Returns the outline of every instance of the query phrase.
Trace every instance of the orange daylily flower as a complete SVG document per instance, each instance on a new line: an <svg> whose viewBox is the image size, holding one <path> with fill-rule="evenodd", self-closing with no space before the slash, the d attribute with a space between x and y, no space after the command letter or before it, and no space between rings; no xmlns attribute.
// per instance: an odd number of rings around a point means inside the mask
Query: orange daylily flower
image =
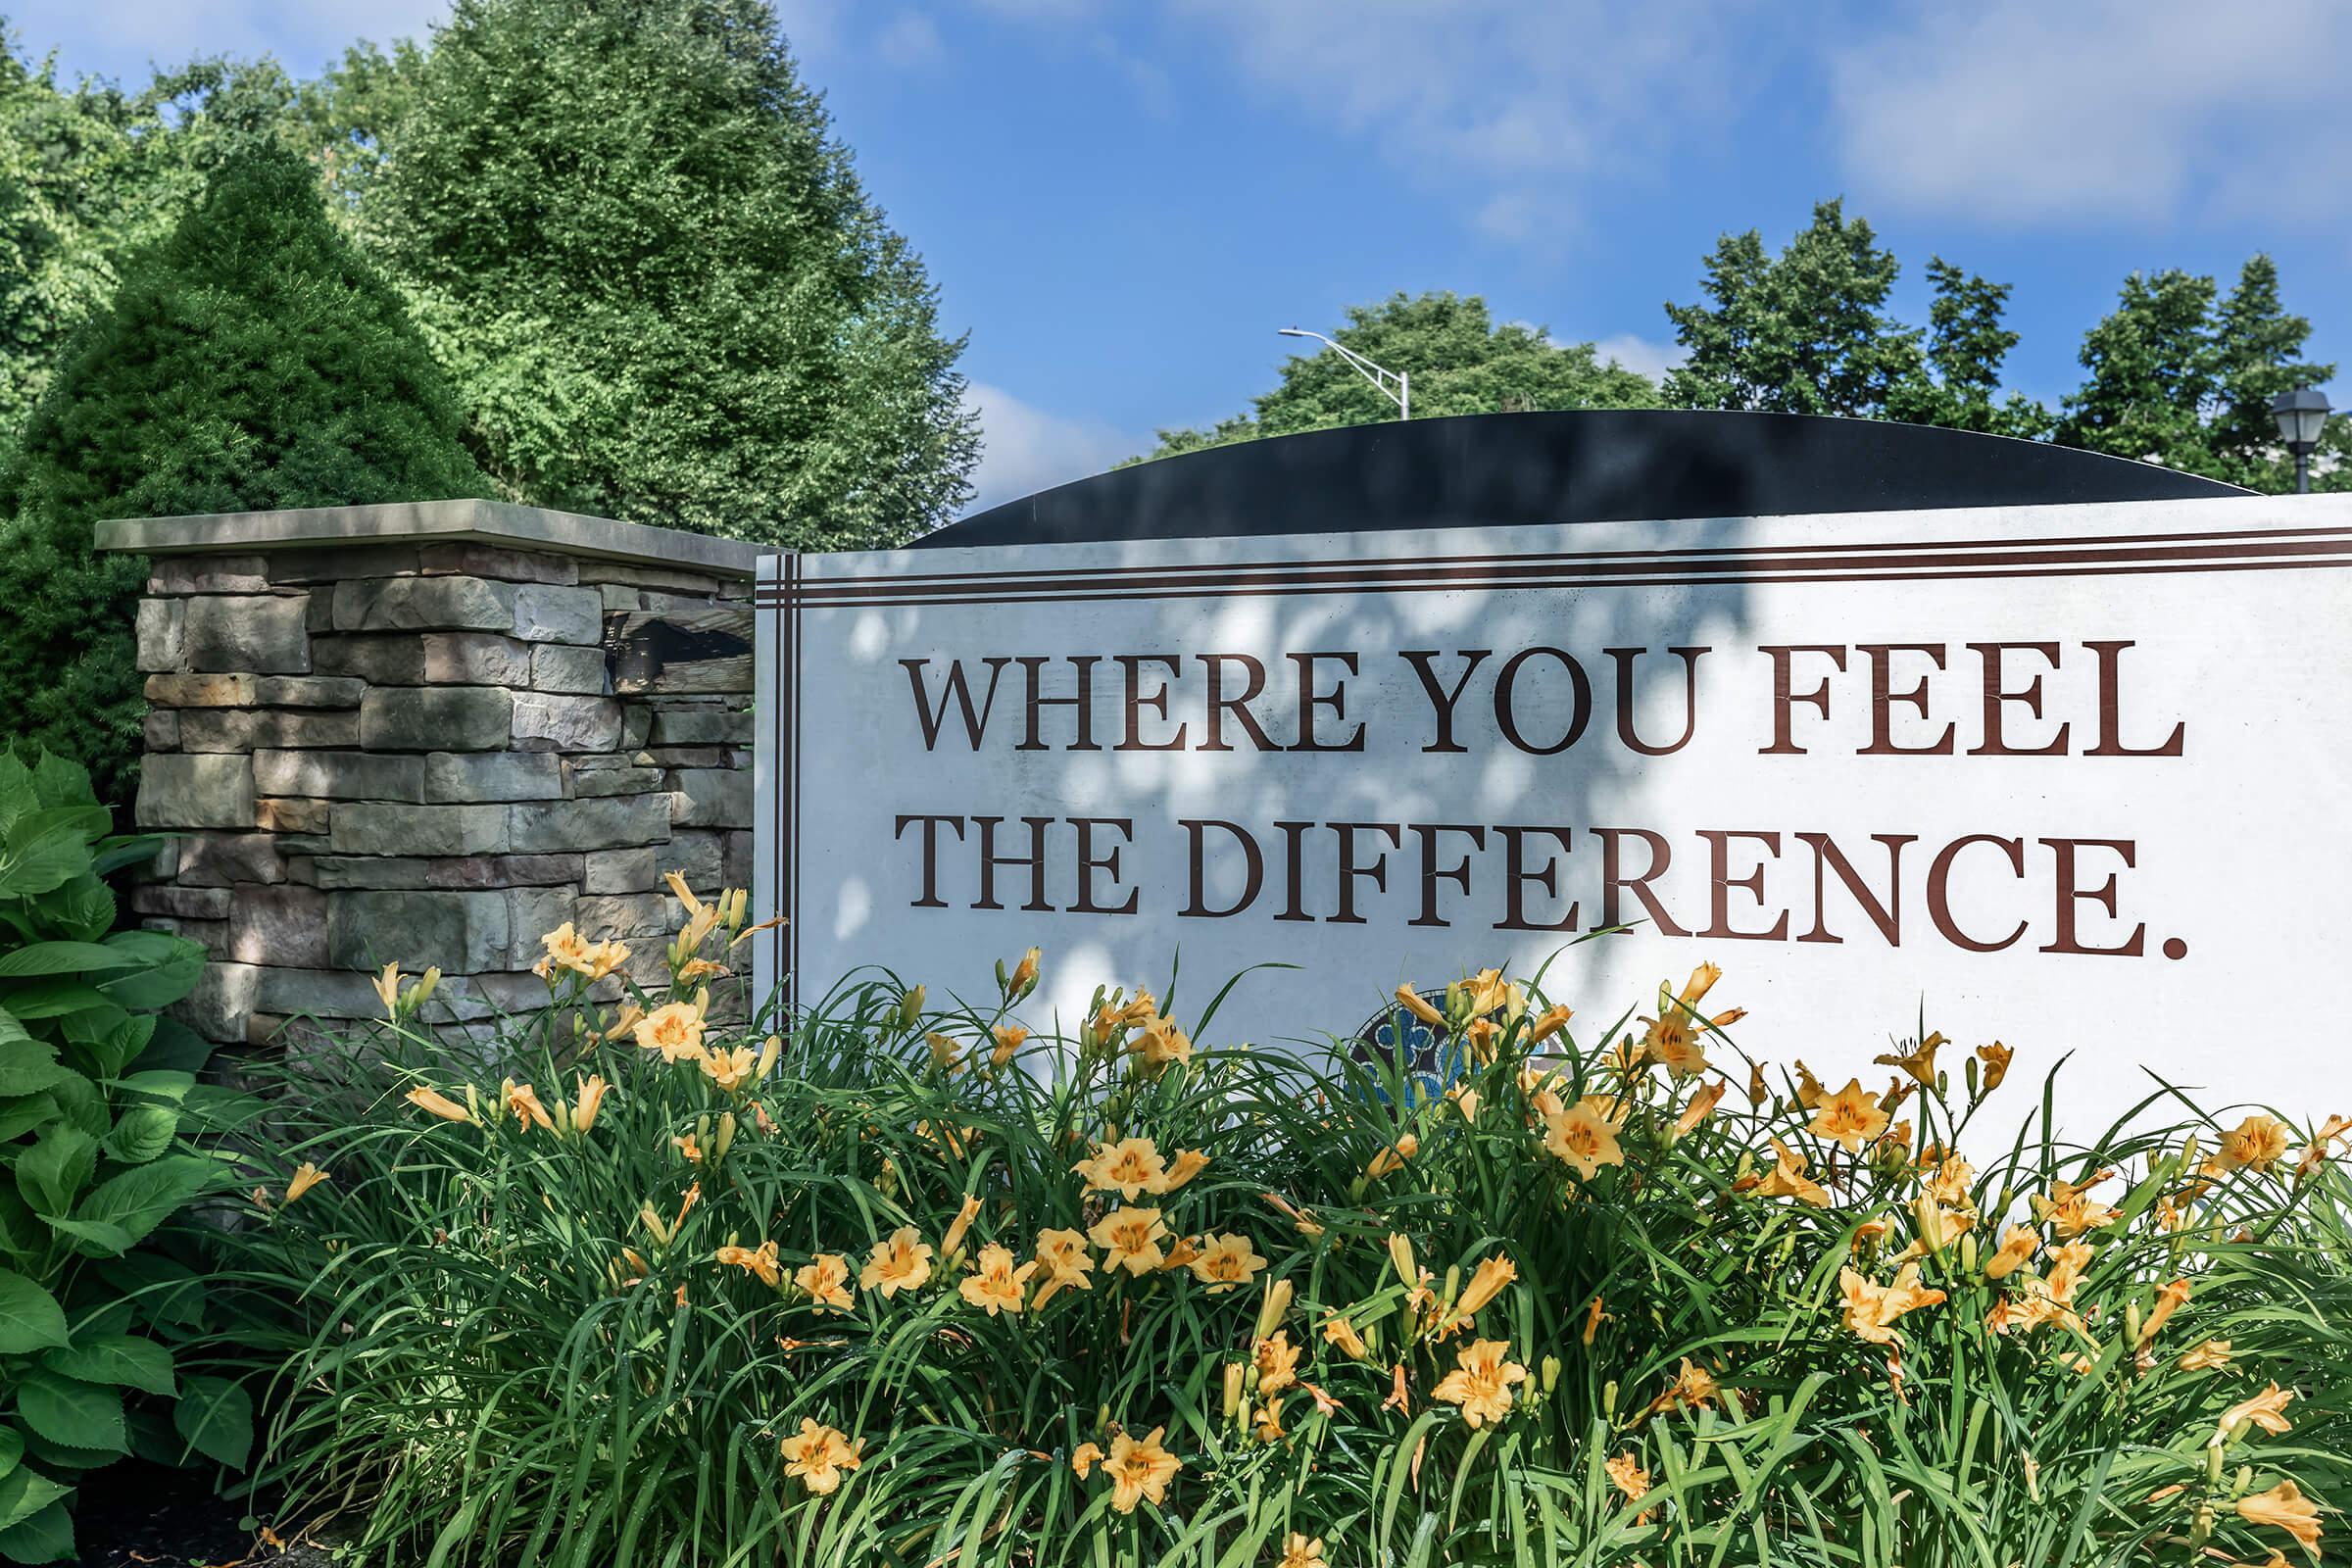
<svg viewBox="0 0 2352 1568"><path fill-rule="evenodd" d="M1514 1399L1512 1386L1527 1379L1527 1368L1507 1359L1509 1342L1479 1340L1457 1351L1457 1366L1440 1381L1430 1395L1436 1400L1460 1406L1465 1422L1474 1429L1490 1421L1499 1421L1506 1416Z"/></svg>

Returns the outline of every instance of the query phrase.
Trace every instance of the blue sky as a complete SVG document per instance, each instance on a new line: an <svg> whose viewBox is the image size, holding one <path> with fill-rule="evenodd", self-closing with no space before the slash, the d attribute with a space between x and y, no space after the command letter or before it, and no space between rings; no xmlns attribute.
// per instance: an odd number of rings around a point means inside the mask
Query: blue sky
<svg viewBox="0 0 2352 1568"><path fill-rule="evenodd" d="M1869 217L1906 264L1900 314L1924 317L1923 265L1933 253L2014 285L2012 385L2050 400L2076 385L2079 340L2131 270L2180 267L2229 275L2255 249L2278 258L2288 306L2315 320L2314 355L2352 363L2352 186L2332 165L2352 119L2352 6L2310 0L2238 8L2198 0L1973 0L1968 4L1644 0L784 0L784 24L874 194L929 262L949 329L971 333L964 364L987 433L980 504L1086 473L1151 445L1154 428L1214 420L1273 383L1290 322L1328 329L1348 304L1435 287L1485 294L1499 318L1533 320L1654 373L1673 353L1662 301L1695 299L1699 259L1721 231L1759 227L1776 248L1826 195ZM417 34L447 10L442 0L20 0L0 2L28 49L58 48L65 69L125 75L204 50L273 55L311 72L352 38Z"/></svg>

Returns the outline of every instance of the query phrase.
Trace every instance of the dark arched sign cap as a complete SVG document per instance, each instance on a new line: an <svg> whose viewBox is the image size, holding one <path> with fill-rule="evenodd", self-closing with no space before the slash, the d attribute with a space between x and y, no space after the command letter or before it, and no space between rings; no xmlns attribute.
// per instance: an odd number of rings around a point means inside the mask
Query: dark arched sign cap
<svg viewBox="0 0 2352 1568"><path fill-rule="evenodd" d="M2195 474L2065 447L1922 425L1808 416L1669 411L1578 411L1399 420L1246 442L1124 467L988 509L914 542L932 547L1638 520L2228 497L2250 492Z"/></svg>

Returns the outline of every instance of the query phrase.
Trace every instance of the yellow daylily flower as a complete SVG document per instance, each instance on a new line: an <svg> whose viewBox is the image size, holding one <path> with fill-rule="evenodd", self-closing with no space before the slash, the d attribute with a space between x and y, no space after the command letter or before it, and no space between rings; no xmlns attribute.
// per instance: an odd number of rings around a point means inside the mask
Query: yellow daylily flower
<svg viewBox="0 0 2352 1568"><path fill-rule="evenodd" d="M2012 1226L2005 1231L1997 1250L1984 1262L1984 1271L1987 1280L2000 1281L2030 1260L2040 1245L2040 1238L2037 1232L2028 1227Z"/></svg>
<svg viewBox="0 0 2352 1568"><path fill-rule="evenodd" d="M708 1050L702 1054L698 1063L702 1072L722 1092L731 1093L751 1082L758 1073L759 1055L749 1046L730 1049Z"/></svg>
<svg viewBox="0 0 2352 1568"><path fill-rule="evenodd" d="M853 1443L842 1432L804 1417L798 1435L784 1439L781 1446L787 1476L800 1479L811 1494L829 1494L837 1490L844 1473L859 1468L863 1438Z"/></svg>
<svg viewBox="0 0 2352 1568"><path fill-rule="evenodd" d="M2233 1358L2231 1341L2209 1339L2202 1342L2181 1356L2177 1363L2180 1370L2187 1371L2216 1369L2232 1364Z"/></svg>
<svg viewBox="0 0 2352 1568"><path fill-rule="evenodd" d="M1182 1149L1156 1181L1146 1189L1155 1195L1164 1195L1181 1189L1202 1171L1208 1162L1208 1155L1200 1149Z"/></svg>
<svg viewBox="0 0 2352 1568"><path fill-rule="evenodd" d="M1038 1266L1036 1262L1016 1264L1011 1251L1001 1245L991 1244L982 1248L975 1265L976 1272L959 1282L959 1294L966 1302L980 1308L993 1318L1001 1312L1018 1313L1022 1310L1028 1279Z"/></svg>
<svg viewBox="0 0 2352 1568"><path fill-rule="evenodd" d="M979 1215L982 1206L977 1197L965 1196L941 1244L939 1255L946 1259L953 1259L969 1228Z"/></svg>
<svg viewBox="0 0 2352 1568"><path fill-rule="evenodd" d="M516 1117L518 1125L527 1128L534 1124L547 1131L554 1132L554 1122L529 1083L516 1083L511 1078L503 1081L500 1094L502 1106Z"/></svg>
<svg viewBox="0 0 2352 1568"><path fill-rule="evenodd" d="M1594 1106L1591 1096L1575 1105L1545 1116L1543 1146L1545 1152L1571 1166L1583 1181L1591 1182L1600 1167L1623 1165L1625 1156L1616 1137L1616 1126Z"/></svg>
<svg viewBox="0 0 2352 1568"><path fill-rule="evenodd" d="M1807 1130L1815 1135L1837 1141L1850 1152L1859 1152L1864 1143L1873 1141L1887 1129L1891 1117L1877 1099L1866 1093L1857 1077L1844 1088L1821 1100Z"/></svg>
<svg viewBox="0 0 2352 1568"><path fill-rule="evenodd" d="M1284 1553L1275 1568L1326 1568L1325 1544L1321 1538L1310 1538L1301 1533L1292 1532L1287 1535Z"/></svg>
<svg viewBox="0 0 2352 1568"><path fill-rule="evenodd" d="M1028 1038L1029 1030L1013 1023L1002 1023L992 1027L991 1033L994 1044L990 1060L991 1067L1002 1069L1012 1061Z"/></svg>
<svg viewBox="0 0 2352 1568"><path fill-rule="evenodd" d="M1156 1506L1164 1502L1166 1491L1183 1464L1161 1445L1165 1427L1155 1427L1140 1442L1124 1431L1117 1434L1103 1467L1113 1486L1112 1504L1117 1511L1130 1514L1147 1497Z"/></svg>
<svg viewBox="0 0 2352 1568"><path fill-rule="evenodd" d="M880 1294L887 1300L902 1291L916 1290L931 1279L933 1249L921 1240L914 1227L899 1227L887 1240L874 1243L859 1276L860 1288Z"/></svg>
<svg viewBox="0 0 2352 1568"><path fill-rule="evenodd" d="M1987 1094L1998 1088L2005 1076L2014 1055L2014 1051L1997 1041L1978 1049L1976 1054L1983 1066L1981 1078L1981 1093Z"/></svg>
<svg viewBox="0 0 2352 1568"><path fill-rule="evenodd" d="M2303 1495L2292 1480L2282 1480L2268 1491L2238 1498L2233 1507L2240 1518L2252 1524L2273 1527L2284 1531L2316 1560L2319 1555L2319 1542L2322 1534L2317 1505Z"/></svg>
<svg viewBox="0 0 2352 1568"><path fill-rule="evenodd" d="M1130 1051L1149 1074L1155 1074L1172 1065L1189 1064L1193 1054L1193 1046L1187 1035L1168 1018L1152 1016L1131 1042Z"/></svg>
<svg viewBox="0 0 2352 1568"><path fill-rule="evenodd" d="M1465 1422L1474 1429L1490 1421L1499 1421L1506 1416L1514 1399L1512 1386L1527 1379L1527 1368L1507 1359L1509 1347L1506 1341L1477 1340L1457 1352L1457 1365L1431 1390L1432 1399L1460 1406Z"/></svg>
<svg viewBox="0 0 2352 1568"><path fill-rule="evenodd" d="M1337 1347L1351 1358L1362 1360L1369 1359L1370 1353L1367 1346L1347 1316L1336 1314L1326 1320L1322 1332L1325 1341Z"/></svg>
<svg viewBox="0 0 2352 1568"><path fill-rule="evenodd" d="M2226 1443L2244 1425L2256 1426L2273 1435L2283 1435L2292 1426L2285 1413L2286 1404L2295 1396L2292 1390L2282 1390L2274 1380L2264 1390L2229 1407L2219 1418L2214 1436L2208 1441L2216 1446Z"/></svg>
<svg viewBox="0 0 2352 1568"><path fill-rule="evenodd" d="M1399 1135L1393 1145L1380 1151L1365 1168L1365 1177L1370 1180L1377 1180L1401 1168L1405 1161L1417 1154L1419 1146L1417 1135L1409 1132Z"/></svg>
<svg viewBox="0 0 2352 1568"><path fill-rule="evenodd" d="M1087 1238L1080 1230L1049 1228L1039 1231L1034 1256L1035 1263L1045 1276L1032 1305L1041 1308L1058 1292L1067 1288L1091 1291L1093 1264Z"/></svg>
<svg viewBox="0 0 2352 1568"><path fill-rule="evenodd" d="M1919 1264L1906 1262L1889 1285L1881 1288L1850 1267L1841 1269L1839 1278L1845 1326L1863 1340L1878 1345L1899 1345L1902 1334L1892 1325L1905 1313L1946 1300L1945 1292L1919 1287Z"/></svg>
<svg viewBox="0 0 2352 1568"><path fill-rule="evenodd" d="M794 1275L795 1285L809 1297L816 1307L847 1313L854 1305L852 1275L846 1258L839 1253L819 1252L809 1263L799 1268Z"/></svg>
<svg viewBox="0 0 2352 1568"><path fill-rule="evenodd" d="M1146 1137L1130 1137L1111 1144L1097 1144L1093 1156L1073 1166L1073 1170L1085 1177L1088 1191L1114 1191L1130 1202L1165 1180L1166 1168L1152 1139Z"/></svg>
<svg viewBox="0 0 2352 1568"><path fill-rule="evenodd" d="M1808 1175L1808 1161L1775 1135L1768 1140L1776 1157L1773 1170L1761 1179L1755 1191L1765 1198L1790 1198L1811 1206L1827 1208L1832 1202L1830 1194Z"/></svg>
<svg viewBox="0 0 2352 1568"><path fill-rule="evenodd" d="M1102 1461L1103 1452L1098 1444L1090 1441L1078 1446L1071 1455L1071 1465L1078 1478L1082 1480L1087 1479L1094 1465Z"/></svg>
<svg viewBox="0 0 2352 1568"><path fill-rule="evenodd" d="M1271 1395L1297 1382L1296 1369L1300 1349L1291 1344L1286 1331L1278 1330L1268 1337L1255 1342L1252 1354L1253 1363L1259 1375L1258 1390L1261 1395Z"/></svg>
<svg viewBox="0 0 2352 1568"><path fill-rule="evenodd" d="M1192 1274L1208 1287L1208 1294L1218 1294L1250 1284L1254 1274L1268 1266L1266 1259L1256 1253L1250 1239L1237 1232L1203 1237L1201 1254L1190 1262Z"/></svg>
<svg viewBox="0 0 2352 1568"><path fill-rule="evenodd" d="M1397 1003L1410 1014L1432 1029L1443 1033L1446 1026L1444 1014L1431 1004L1411 985L1399 983L1395 993Z"/></svg>
<svg viewBox="0 0 2352 1568"><path fill-rule="evenodd" d="M663 1004L634 1023L633 1032L636 1043L642 1049L659 1052L665 1062L674 1062L682 1058L699 1059L703 1051L703 1039L706 1025L702 1009L692 1004L673 1002Z"/></svg>
<svg viewBox="0 0 2352 1568"><path fill-rule="evenodd" d="M1552 1005L1537 1016L1530 1026L1526 1044L1531 1049L1559 1034L1573 1015L1572 1009L1565 1005Z"/></svg>
<svg viewBox="0 0 2352 1568"><path fill-rule="evenodd" d="M331 1179L331 1173L307 1160L297 1167L288 1184L283 1201L290 1204L320 1183Z"/></svg>
<svg viewBox="0 0 2352 1568"><path fill-rule="evenodd" d="M2267 1114L2248 1115L2237 1127L2223 1135L2217 1150L2217 1160L2226 1171L2244 1168L2264 1173L2287 1152L2290 1135L2284 1124Z"/></svg>
<svg viewBox="0 0 2352 1568"><path fill-rule="evenodd" d="M730 1245L717 1250L713 1260L721 1265L741 1267L771 1288L778 1288L783 1280L776 1242L769 1240L755 1250Z"/></svg>
<svg viewBox="0 0 2352 1568"><path fill-rule="evenodd" d="M1936 1031L1918 1043L1908 1054L1885 1054L1874 1056L1874 1063L1894 1066L1906 1073L1923 1087L1933 1088L1936 1080L1936 1054L1947 1039Z"/></svg>

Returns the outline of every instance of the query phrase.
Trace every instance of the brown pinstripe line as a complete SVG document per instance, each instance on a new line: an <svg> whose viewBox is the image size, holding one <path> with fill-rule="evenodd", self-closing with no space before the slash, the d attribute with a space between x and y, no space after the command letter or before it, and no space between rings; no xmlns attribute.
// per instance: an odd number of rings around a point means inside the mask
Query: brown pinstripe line
<svg viewBox="0 0 2352 1568"><path fill-rule="evenodd" d="M876 597L852 601L823 601L805 605L807 610L1004 604L1030 604L1217 597L1301 596L1366 592L1449 592L1475 588L1527 589L1702 586L1742 583L1871 582L1981 580L2014 580L2042 577L2134 575L2240 570L2322 569L2352 565L2352 560L2340 556L2303 560L2255 560L2222 559L2153 564L2079 564L2040 569L1755 573L1740 577L1609 577L1594 579L1545 579L1462 582L1319 583L1262 586L1199 586L1080 593L1071 592L1012 593L913 598Z"/></svg>
<svg viewBox="0 0 2352 1568"><path fill-rule="evenodd" d="M1047 581L1066 577L1098 577L1164 573L1201 574L1288 569L1299 565L1406 567L1470 562L1536 563L1623 560L1665 560L1711 556L1735 558L1789 555L1844 549L1888 552L2008 550L2068 546L2116 546L2317 538L2345 535L2346 528L2335 526L2289 529L2240 529L2131 535L2068 535L2034 538L1888 541L1867 546L1800 545L1698 546L1612 551L1555 551L1468 556L1371 558L1326 563L1269 561L1176 564L1153 566L1037 567L976 572L899 574L882 573L816 579L815 592L834 587L847 589L865 584L919 585L1020 579Z"/></svg>
<svg viewBox="0 0 2352 1568"><path fill-rule="evenodd" d="M837 595L797 590L805 608L852 608L906 604L1021 603L1274 593L1700 585L1727 582L1883 581L2114 574L2128 570L2190 570L2230 562L2280 568L2324 564L2352 552L2352 537L2318 545L2247 544L2189 551L2125 550L2021 553L1993 556L1921 557L1875 566L1869 555L1838 554L1793 569L1757 570L1741 562L1722 563L1722 569L1675 575L1661 569L1667 563L1612 563L1591 570L1552 575L1513 574L1479 563L1415 574L1393 570L1316 569L1213 579L1143 579L1092 592L1084 579L1061 584L1007 583L996 588L956 594L927 589L870 589Z"/></svg>

